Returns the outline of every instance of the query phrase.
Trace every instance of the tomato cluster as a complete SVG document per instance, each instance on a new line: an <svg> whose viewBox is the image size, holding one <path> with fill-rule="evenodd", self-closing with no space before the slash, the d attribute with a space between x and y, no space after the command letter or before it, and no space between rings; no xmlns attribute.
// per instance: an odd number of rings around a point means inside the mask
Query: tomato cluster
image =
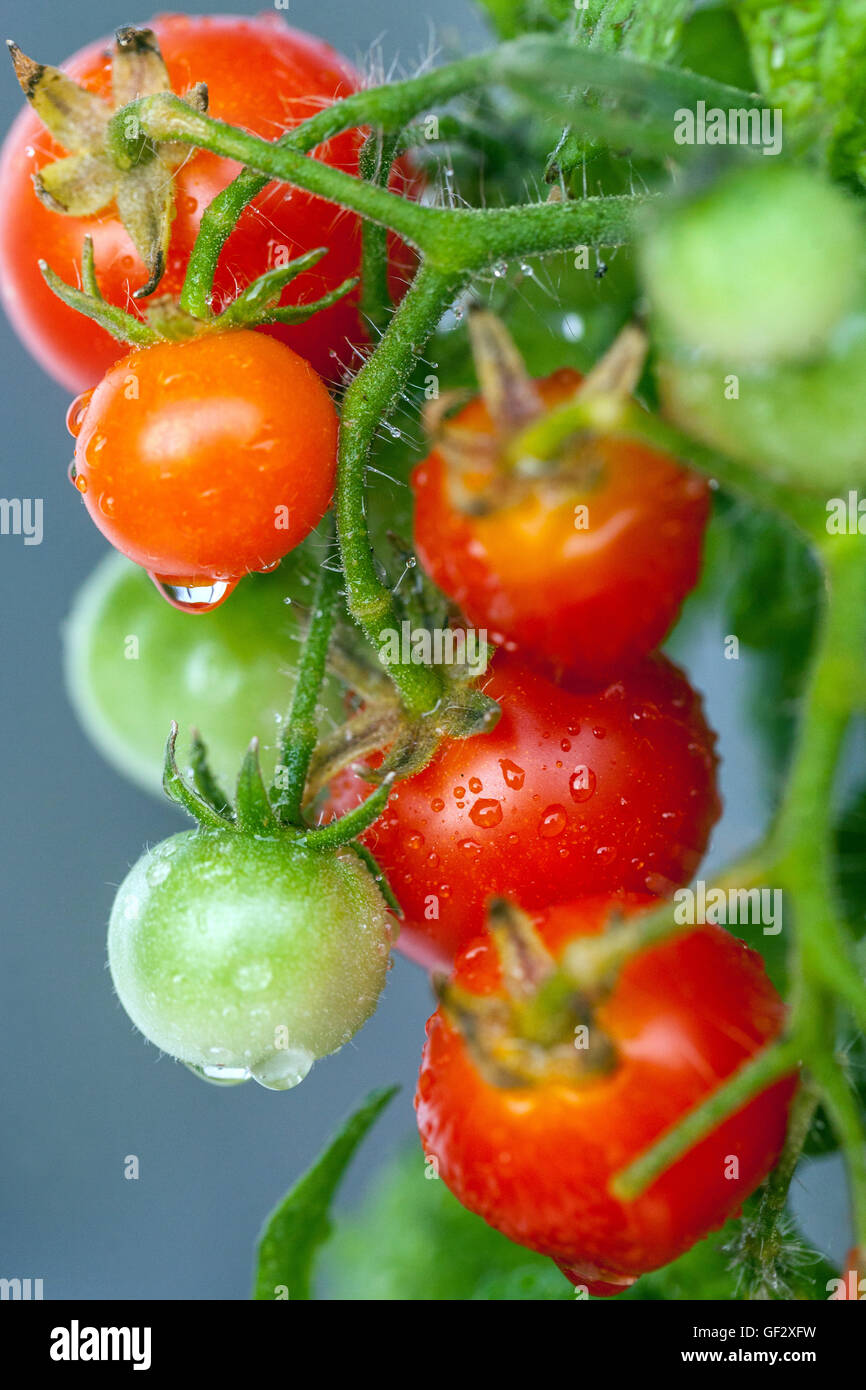
<svg viewBox="0 0 866 1390"><path fill-rule="evenodd" d="M780 1032L784 1009L757 956L720 928L704 926L632 952L619 972L586 973L592 950L624 918L637 922L696 873L720 812L715 739L687 677L658 651L698 576L710 498L706 481L673 458L586 425L585 407L601 387L626 400L638 374L559 372L532 382L491 316L473 340L493 346L493 361L478 361L483 395L437 422L431 452L414 473L416 550L428 575L496 650L481 688L501 713L493 729L447 734L404 777L359 844L330 836L328 809L315 829L302 816L303 766L294 806L264 785L254 737L231 802L194 739L191 786L177 771L173 730L166 758L166 789L199 817L200 826L145 853L119 890L108 931L111 974L126 1011L149 1039L212 1081L256 1079L278 1090L297 1083L315 1059L341 1047L374 1009L386 977L392 922L378 864L403 912L400 949L441 975L439 1009L429 1022L415 1104L425 1152L460 1200L510 1237L553 1258L572 1281L599 1295L618 1292L722 1223L769 1172L782 1145L794 1078L780 1080L712 1130L636 1197L616 1194L616 1176ZM214 720L220 775L249 736L275 731L274 649L283 597L248 575L271 571L315 529L332 502L339 422L323 377L363 338L355 297L344 296L300 326L192 324L173 301L180 291L204 208L237 170L199 150L177 171L175 219L156 313L172 331L123 355L102 329L51 298L36 265L41 256L71 284L91 235L102 303L141 315L134 293L148 273L119 215L60 217L34 198L29 178L63 153L27 113L12 132L3 153L0 243L8 308L23 338L53 374L84 391L69 411L76 452L70 475L98 529L185 611L210 611L243 582L242 618L209 629L210 655L151 620L128 572L102 577L76 610L70 682L111 757L148 786L153 784L153 728L117 703L146 699L153 719L166 711L147 685L160 663L173 700ZM329 49L271 19L166 18L153 24L175 90L206 80L212 114L272 137L359 84L358 76ZM312 196L272 184L244 213L225 246L212 296L215 308L272 267L275 245L294 256L328 243L319 290L331 290L360 269L359 223ZM327 807L340 817L361 808L392 745L383 737L331 778ZM162 631L160 653L132 679L106 678L105 641L129 628L127 599L140 636ZM111 69L99 45L71 60L86 101L109 93ZM356 174L361 132L338 135L316 157ZM233 664L242 676L223 699L216 676ZM100 719L87 691L100 682Z"/></svg>

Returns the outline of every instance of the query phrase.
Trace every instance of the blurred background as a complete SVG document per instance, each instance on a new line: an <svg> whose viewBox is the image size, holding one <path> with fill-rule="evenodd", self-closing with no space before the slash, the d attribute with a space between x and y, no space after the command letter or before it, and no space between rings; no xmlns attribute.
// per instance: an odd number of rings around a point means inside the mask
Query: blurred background
<svg viewBox="0 0 866 1390"><path fill-rule="evenodd" d="M351 1045L317 1066L303 1086L282 1095L251 1084L227 1090L207 1086L142 1041L114 998L105 963L105 930L114 890L144 847L183 827L179 813L121 780L89 746L66 701L61 672L60 626L73 595L106 548L69 487L66 471L72 448L63 421L69 398L27 356L4 321L0 322L0 388L3 398L0 491L5 496L44 498L43 544L25 547L20 536L0 536L0 727L3 731L0 940L0 1277L43 1278L45 1298L243 1299L249 1292L254 1237L267 1211L312 1160L335 1125L371 1086L399 1081L403 1089L355 1161L340 1198L342 1209L356 1203L387 1154L410 1142L414 1131L411 1100L430 994L424 973L397 957L381 1009ZM693 601L670 646L706 698L709 717L720 736L725 817L716 833L711 862L715 866L752 842L767 820L775 773L765 741L754 738L750 713L765 676L761 660L745 647L737 664L723 659L726 617L706 592ZM378 43L386 66L408 71L433 49L444 56L482 46L486 30L470 0L359 0L290 0L287 21L325 37L363 68ZM96 36L149 16L118 11L116 0L83 0L71 7L52 0L4 1L4 28L29 54L56 63ZM809 1163L793 1196L803 1227L819 1249L840 1260L846 1248L845 1192L834 1159ZM0 79L0 122L5 132L22 100L10 69ZM566 303L553 306L560 331L574 339L581 323ZM241 12L243 5L210 0L206 12ZM139 1180L123 1177L128 1154L139 1158Z"/></svg>

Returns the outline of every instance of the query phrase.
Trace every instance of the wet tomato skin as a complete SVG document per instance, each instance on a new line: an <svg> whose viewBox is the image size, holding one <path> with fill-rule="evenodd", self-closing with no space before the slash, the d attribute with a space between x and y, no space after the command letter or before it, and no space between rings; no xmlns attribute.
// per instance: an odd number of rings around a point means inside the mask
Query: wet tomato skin
<svg viewBox="0 0 866 1390"><path fill-rule="evenodd" d="M453 504L449 489L448 463L436 449L413 473L416 548L426 570L475 625L487 629L491 641L506 641L526 659L591 680L608 680L640 660L663 640L676 618L683 600L698 580L710 495L707 481L669 457L638 444L613 438L593 440L587 460L591 480L584 486L552 493L541 483L523 498L474 515ZM573 397L582 378L573 369L562 369L535 384L546 406L554 407ZM453 420L454 428L482 435L492 432L489 412L480 398L469 403ZM462 486L471 494L472 476L467 473Z"/></svg>
<svg viewBox="0 0 866 1390"><path fill-rule="evenodd" d="M549 903L619 889L662 894L692 878L721 809L716 786L715 736L705 722L700 699L679 669L659 655L647 659L641 667L602 690L585 690L554 683L502 650L495 657L484 690L501 704L501 719L490 732L444 743L425 770L396 786L383 815L363 838L388 876L406 916L398 943L402 951L428 967L447 968L460 947L484 928L486 899L494 895L508 897L530 912ZM331 808L343 812L367 796L370 785L346 769L332 784Z"/></svg>
<svg viewBox="0 0 866 1390"><path fill-rule="evenodd" d="M43 206L33 192L32 173L64 154L29 107L14 122L0 156L0 178L4 192L0 218L0 260L5 268L0 287L6 312L30 352L52 376L73 391L87 388L122 354L116 342L103 329L57 300L42 279L37 262L42 257L67 283L78 284L84 235L93 236L97 277L106 300L136 313L132 293L147 282L146 270L113 207L89 219L63 216ZM359 73L326 42L288 26L277 13L251 17L168 14L152 21L175 92L182 93L199 80L208 84L210 115L270 139L362 85ZM316 247L328 246L328 256L286 290L282 303L310 302L359 272L360 228L358 218L298 189L272 182L246 209L223 249L214 288L216 310L256 276ZM239 171L240 166L206 151L192 151L175 176L176 200L167 268L156 294L178 297L204 208ZM354 360L351 344L365 342L356 292L301 325L261 329L292 346L329 379ZM62 64L65 71L99 95L110 99L110 42L99 39ZM356 175L362 134L351 130L335 137L314 153L332 166ZM411 253L392 237L391 290L397 294L413 264ZM394 191L411 193L416 183L405 164L397 164L392 181Z"/></svg>
<svg viewBox="0 0 866 1390"><path fill-rule="evenodd" d="M283 344L254 332L242 330L136 350L110 368L96 389L86 397L71 427L76 431L75 482L96 525L116 548L166 583L196 585L236 580L249 571L267 569L299 543L321 519L330 501L335 473L337 418L329 393L308 363Z"/></svg>
<svg viewBox="0 0 866 1390"><path fill-rule="evenodd" d="M759 956L721 928L708 925L632 957L595 1019L616 1048L617 1066L582 1085L552 1082L506 1090L484 1081L461 1037L438 1010L429 1021L415 1102L425 1154L437 1156L439 1174L459 1200L511 1239L549 1255L567 1267L567 1277L596 1293L613 1294L617 1285L669 1262L732 1216L776 1162L783 1143L795 1078L785 1078L760 1094L696 1145L632 1203L621 1202L608 1192L608 1181L781 1031L785 1007L768 978ZM602 931L609 920L610 901L600 899L554 907L535 917L535 926L555 956L573 938ZM500 964L490 939L473 942L458 959L454 979L464 989L482 996L500 990Z"/></svg>

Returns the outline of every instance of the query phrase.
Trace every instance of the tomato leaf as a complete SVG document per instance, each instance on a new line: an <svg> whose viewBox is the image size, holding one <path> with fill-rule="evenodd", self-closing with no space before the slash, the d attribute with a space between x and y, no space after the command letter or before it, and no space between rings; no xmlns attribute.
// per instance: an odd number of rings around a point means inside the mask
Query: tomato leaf
<svg viewBox="0 0 866 1390"><path fill-rule="evenodd" d="M280 1296L303 1301L309 1300L313 1265L317 1249L327 1240L331 1230L329 1212L332 1200L353 1155L368 1131L399 1088L392 1086L371 1091L362 1104L343 1125L322 1155L267 1218L258 1246L257 1265L253 1295L254 1300L271 1301Z"/></svg>

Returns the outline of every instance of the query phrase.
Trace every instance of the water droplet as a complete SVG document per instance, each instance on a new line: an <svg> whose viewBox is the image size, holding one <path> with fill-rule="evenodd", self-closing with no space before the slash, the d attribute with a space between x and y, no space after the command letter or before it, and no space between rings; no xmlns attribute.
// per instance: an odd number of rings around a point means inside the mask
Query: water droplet
<svg viewBox="0 0 866 1390"><path fill-rule="evenodd" d="M452 890L450 884L440 884L438 891L439 896L446 899L450 898Z"/></svg>
<svg viewBox="0 0 866 1390"><path fill-rule="evenodd" d="M467 839L459 842L459 848L465 852L475 854L479 854L481 851L481 846L475 841L471 839Z"/></svg>
<svg viewBox="0 0 866 1390"><path fill-rule="evenodd" d="M281 563L280 558L274 561L266 564L259 565L257 572L265 574L270 573L277 569ZM287 598L283 601L290 604L291 598Z"/></svg>
<svg viewBox="0 0 866 1390"><path fill-rule="evenodd" d="M543 813L539 828L539 834L544 838L557 838L564 830L567 823L567 813L561 805L555 804L547 807Z"/></svg>
<svg viewBox="0 0 866 1390"><path fill-rule="evenodd" d="M315 1059L312 1053L303 1048L289 1048L278 1050L268 1055L251 1069L253 1078L266 1089L284 1091L292 1088L302 1082L309 1072Z"/></svg>
<svg viewBox="0 0 866 1390"><path fill-rule="evenodd" d="M481 792L483 788L482 783L476 776L469 779L468 785L470 792L476 795Z"/></svg>
<svg viewBox="0 0 866 1390"><path fill-rule="evenodd" d="M519 790L524 785L525 775L525 770L509 759L500 759L499 763L506 785L513 790Z"/></svg>
<svg viewBox="0 0 866 1390"><path fill-rule="evenodd" d="M606 735L606 729L600 726L595 726L592 730L593 736L597 739L603 739Z"/></svg>
<svg viewBox="0 0 866 1390"><path fill-rule="evenodd" d="M70 405L66 415L66 424L69 434L76 439L80 433L87 410L95 388L91 388L75 398Z"/></svg>
<svg viewBox="0 0 866 1390"><path fill-rule="evenodd" d="M431 803L431 810L435 813L439 813L444 810L445 802L440 798L435 798Z"/></svg>
<svg viewBox="0 0 866 1390"><path fill-rule="evenodd" d="M501 803L494 799L478 799L469 810L469 817L476 826L483 829L492 829L502 821L503 813Z"/></svg>
<svg viewBox="0 0 866 1390"><path fill-rule="evenodd" d="M424 836L419 832L413 832L407 836L406 844L409 848L417 850L421 849L425 843Z"/></svg>
<svg viewBox="0 0 866 1390"><path fill-rule="evenodd" d="M99 495L98 504L99 509L106 517L111 517L114 513L116 503L114 497L104 493Z"/></svg>
<svg viewBox="0 0 866 1390"><path fill-rule="evenodd" d="M503 261L499 261L493 265L492 270L494 277L499 278L504 278L507 273L507 263Z"/></svg>
<svg viewBox="0 0 866 1390"><path fill-rule="evenodd" d="M432 868L438 867L440 860L438 854L431 852L427 858L427 864Z"/></svg>
<svg viewBox="0 0 866 1390"><path fill-rule="evenodd" d="M569 788L572 799L578 803L584 802L590 799L596 790L597 780L594 771L585 765L581 765L576 768L569 781Z"/></svg>
<svg viewBox="0 0 866 1390"><path fill-rule="evenodd" d="M86 478L81 474L76 474L73 480L75 488L83 495L87 493L88 487Z"/></svg>
<svg viewBox="0 0 866 1390"><path fill-rule="evenodd" d="M194 197L190 195L182 195L178 201L180 209L190 215L196 212L198 208L198 200Z"/></svg>
<svg viewBox="0 0 866 1390"><path fill-rule="evenodd" d="M234 975L234 981L238 988L245 992L263 990L271 983L272 973L270 967L264 962L251 962L238 968Z"/></svg>
<svg viewBox="0 0 866 1390"><path fill-rule="evenodd" d="M568 753L571 749L571 744L570 740L565 738L561 740L560 744L561 750Z"/></svg>
<svg viewBox="0 0 866 1390"><path fill-rule="evenodd" d="M145 873L145 878L148 885L154 887L164 882L171 872L171 864L161 860L157 860L150 864Z"/></svg>
<svg viewBox="0 0 866 1390"><path fill-rule="evenodd" d="M87 443L85 450L85 457L86 461L90 467L96 467L100 461L96 456L100 454L104 449L108 441L108 437L97 432L91 436Z"/></svg>
<svg viewBox="0 0 866 1390"><path fill-rule="evenodd" d="M462 786L455 786L453 789L453 794L456 798L460 799L465 798L466 794L466 788Z"/></svg>
<svg viewBox="0 0 866 1390"><path fill-rule="evenodd" d="M157 589L165 600L180 611L193 614L205 613L213 610L226 600L236 587L237 580L217 580L202 584L184 585L171 582L153 573L148 573ZM74 482L77 487L85 480L79 476ZM78 490L86 491L86 482L84 487Z"/></svg>
<svg viewBox="0 0 866 1390"><path fill-rule="evenodd" d="M618 852L615 846L599 846L595 852L597 860L604 865L609 865L613 863L617 857Z"/></svg>
<svg viewBox="0 0 866 1390"><path fill-rule="evenodd" d="M250 1072L247 1068L210 1065L200 1067L192 1064L185 1064L191 1072L201 1079L215 1085L230 1086L239 1084L250 1079Z"/></svg>

